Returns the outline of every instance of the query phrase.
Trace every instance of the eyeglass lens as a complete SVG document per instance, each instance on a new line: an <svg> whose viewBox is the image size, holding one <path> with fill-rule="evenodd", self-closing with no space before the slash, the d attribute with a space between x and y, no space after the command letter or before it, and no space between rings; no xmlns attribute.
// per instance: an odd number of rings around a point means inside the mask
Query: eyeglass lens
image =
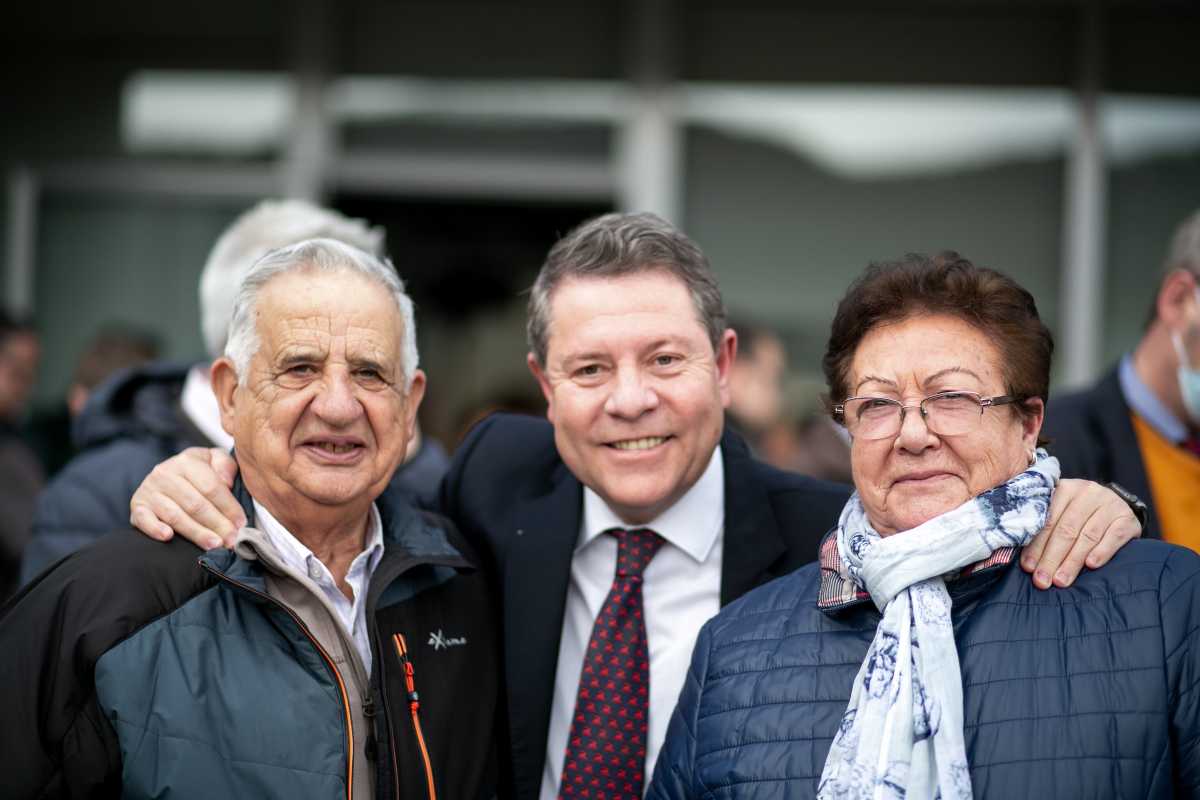
<svg viewBox="0 0 1200 800"><path fill-rule="evenodd" d="M946 393L927 398L919 405L926 424L933 433L945 436L961 435L973 429L981 419L983 408L980 397L970 393ZM884 398L853 398L845 403L844 414L847 428L852 435L867 439L889 438L898 434L902 428L903 415L916 407L902 408L899 402Z"/></svg>

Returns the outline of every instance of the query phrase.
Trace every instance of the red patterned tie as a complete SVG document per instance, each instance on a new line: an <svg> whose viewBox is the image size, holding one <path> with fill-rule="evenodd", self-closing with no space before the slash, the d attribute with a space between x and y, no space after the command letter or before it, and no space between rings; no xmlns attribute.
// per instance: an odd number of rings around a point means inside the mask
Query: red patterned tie
<svg viewBox="0 0 1200 800"><path fill-rule="evenodd" d="M1194 455L1200 457L1200 436L1191 436L1184 441L1184 447Z"/></svg>
<svg viewBox="0 0 1200 800"><path fill-rule="evenodd" d="M640 800L643 792L649 697L649 663L643 607L642 573L664 541L649 529L613 529L605 532L619 539L617 566L613 584L593 626L585 657L565 756L559 798L586 798L590 800Z"/></svg>

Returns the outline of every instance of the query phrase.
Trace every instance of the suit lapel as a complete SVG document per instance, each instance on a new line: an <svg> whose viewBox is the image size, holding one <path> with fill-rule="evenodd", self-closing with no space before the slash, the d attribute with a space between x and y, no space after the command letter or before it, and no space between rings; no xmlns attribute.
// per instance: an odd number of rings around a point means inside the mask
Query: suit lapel
<svg viewBox="0 0 1200 800"><path fill-rule="evenodd" d="M1110 468L1111 479L1136 495L1149 505L1153 506L1151 490L1141 451L1131 419L1131 411L1126 402L1120 385L1119 369L1109 373L1102 382L1100 395L1099 414L1101 423L1098 427L1100 435L1108 438L1107 453L1112 460ZM1161 532L1156 514L1152 513L1147 528L1142 534L1148 538L1161 538Z"/></svg>
<svg viewBox="0 0 1200 800"><path fill-rule="evenodd" d="M582 512L582 486L560 463L550 493L524 504L513 516L516 528L511 534L512 548L506 560L504 580L506 663L515 783L518 797L537 797L548 738L548 728L570 570Z"/></svg>
<svg viewBox="0 0 1200 800"><path fill-rule="evenodd" d="M786 553L787 548L779 530L767 492L755 472L755 464L745 443L727 429L721 443L724 469L725 499L724 538L720 595L720 604L724 606L762 583L769 574L770 567Z"/></svg>

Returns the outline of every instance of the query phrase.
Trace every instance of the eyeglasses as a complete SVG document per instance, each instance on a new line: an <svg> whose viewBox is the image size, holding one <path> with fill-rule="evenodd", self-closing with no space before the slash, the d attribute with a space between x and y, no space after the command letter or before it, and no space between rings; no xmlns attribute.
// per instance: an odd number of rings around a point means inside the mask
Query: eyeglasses
<svg viewBox="0 0 1200 800"><path fill-rule="evenodd" d="M843 425L853 437L869 440L893 438L900 433L906 411L911 408L919 408L922 417L930 431L940 436L955 436L968 433L977 427L985 408L1022 402L1022 398L1007 396L982 397L978 393L963 391L945 391L926 397L917 405L906 406L891 398L865 396L851 397L833 406L833 418Z"/></svg>

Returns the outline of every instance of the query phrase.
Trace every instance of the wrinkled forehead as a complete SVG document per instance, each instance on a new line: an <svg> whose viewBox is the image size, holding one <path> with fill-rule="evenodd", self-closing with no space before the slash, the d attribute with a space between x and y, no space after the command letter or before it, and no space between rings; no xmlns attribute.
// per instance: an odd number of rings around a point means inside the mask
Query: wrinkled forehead
<svg viewBox="0 0 1200 800"><path fill-rule="evenodd" d="M256 327L265 347L277 348L299 341L326 341L335 338L351 343L398 351L403 334L403 320L393 297L386 287L366 276L350 270L331 271L301 270L274 277L261 288L256 308Z"/></svg>

